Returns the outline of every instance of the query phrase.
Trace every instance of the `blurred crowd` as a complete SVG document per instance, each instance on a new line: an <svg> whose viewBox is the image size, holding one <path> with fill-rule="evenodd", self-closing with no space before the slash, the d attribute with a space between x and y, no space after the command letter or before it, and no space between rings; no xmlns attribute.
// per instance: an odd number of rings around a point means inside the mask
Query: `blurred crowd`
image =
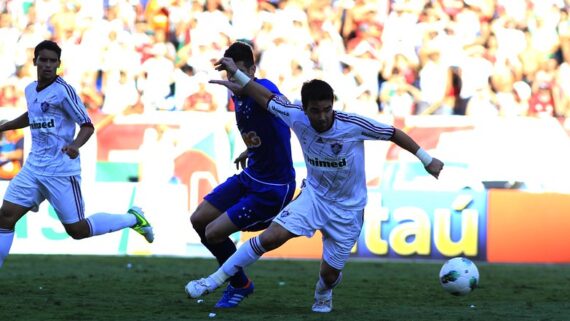
<svg viewBox="0 0 570 321"><path fill-rule="evenodd" d="M331 83L337 96L336 109L371 115L383 113L400 117L412 114L449 114L483 116L527 116L564 118L570 114L570 0L277 0L271 1L250 0L2 0L0 6L0 107L25 108L23 89L36 76L32 60L34 46L43 39L56 40L63 49L60 74L77 89L92 114L110 115L153 112L158 110L175 111L231 112L234 108L225 87L209 84L207 80L223 77L211 64L222 56L226 47L237 39L253 44L257 61L257 76L270 79L292 100L300 100L300 88L307 79L320 78Z"/></svg>

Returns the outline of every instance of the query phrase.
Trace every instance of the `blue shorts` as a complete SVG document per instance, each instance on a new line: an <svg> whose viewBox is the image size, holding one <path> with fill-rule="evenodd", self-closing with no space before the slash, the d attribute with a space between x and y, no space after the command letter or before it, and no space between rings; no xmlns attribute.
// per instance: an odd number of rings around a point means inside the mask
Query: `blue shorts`
<svg viewBox="0 0 570 321"><path fill-rule="evenodd" d="M222 212L226 212L231 221L242 231L258 231L267 228L272 220L291 200L294 194L296 185L295 181L285 184L279 184L263 182L251 177L244 171L229 178L223 183L218 186L210 193L203 198Z"/></svg>

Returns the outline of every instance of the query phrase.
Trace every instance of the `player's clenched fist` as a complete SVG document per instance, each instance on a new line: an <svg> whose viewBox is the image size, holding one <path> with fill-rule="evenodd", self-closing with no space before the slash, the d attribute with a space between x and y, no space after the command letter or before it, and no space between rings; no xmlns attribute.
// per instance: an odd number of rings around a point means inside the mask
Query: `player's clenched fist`
<svg viewBox="0 0 570 321"><path fill-rule="evenodd" d="M62 148L62 152L66 153L71 159L74 159L78 157L79 155L79 149L76 147L72 145L67 145L69 146L65 146Z"/></svg>

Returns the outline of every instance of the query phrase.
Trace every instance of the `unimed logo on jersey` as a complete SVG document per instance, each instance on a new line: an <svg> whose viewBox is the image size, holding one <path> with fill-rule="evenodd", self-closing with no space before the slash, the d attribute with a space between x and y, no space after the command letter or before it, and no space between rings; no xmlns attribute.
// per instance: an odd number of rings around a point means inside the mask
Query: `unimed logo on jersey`
<svg viewBox="0 0 570 321"><path fill-rule="evenodd" d="M53 119L51 119L46 121L40 122L42 121L37 121L30 123L30 128L32 129L51 128L55 127L55 120Z"/></svg>
<svg viewBox="0 0 570 321"><path fill-rule="evenodd" d="M307 161L310 165L318 167L337 168L344 167L347 165L346 158L342 158L341 160L337 161L329 161L321 160L315 157L316 158L312 158L308 156L307 157Z"/></svg>

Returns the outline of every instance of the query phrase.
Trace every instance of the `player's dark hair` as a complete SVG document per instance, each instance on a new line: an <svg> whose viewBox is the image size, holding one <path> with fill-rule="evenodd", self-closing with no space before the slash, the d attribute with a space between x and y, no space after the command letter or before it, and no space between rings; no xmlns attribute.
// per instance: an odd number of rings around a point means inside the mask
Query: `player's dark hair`
<svg viewBox="0 0 570 321"><path fill-rule="evenodd" d="M224 57L232 58L236 62L243 62L246 68L248 68L254 65L253 48L249 44L240 41L236 41L228 47L224 53Z"/></svg>
<svg viewBox="0 0 570 321"><path fill-rule="evenodd" d="M304 83L301 90L301 99L304 110L308 105L309 101L313 101L330 100L332 103L334 100L334 93L332 87L326 82L318 79L314 79Z"/></svg>
<svg viewBox="0 0 570 321"><path fill-rule="evenodd" d="M34 61L38 56L39 51L46 49L52 51L56 52L58 59L60 59L62 50L58 45L57 43L49 40L44 40L37 45L34 50Z"/></svg>

